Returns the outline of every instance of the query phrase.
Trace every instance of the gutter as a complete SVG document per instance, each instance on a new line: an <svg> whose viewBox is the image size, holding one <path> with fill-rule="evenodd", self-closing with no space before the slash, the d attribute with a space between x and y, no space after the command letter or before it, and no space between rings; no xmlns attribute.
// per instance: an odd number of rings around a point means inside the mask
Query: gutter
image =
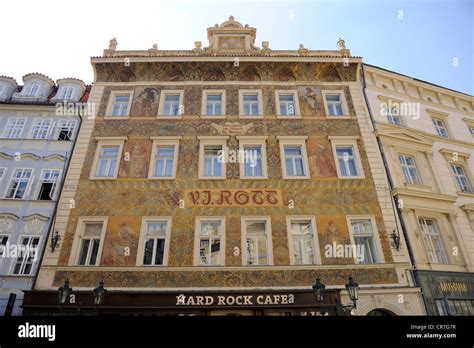
<svg viewBox="0 0 474 348"><path fill-rule="evenodd" d="M364 98L369 114L376 138L379 151L381 155L386 175L388 180L391 197L393 197L392 204L396 212L395 217L399 217L398 218L400 225L406 244L411 264L412 264L412 269L411 271L415 285L420 288L423 301L423 304L425 308L425 313L429 313L427 311L425 297L424 293L417 276L417 267L415 259L411 245L408 236L407 228L403 218L402 212L398 204L398 197L393 195L394 187L392 178L389 170L387 160L383 148L381 141L376 132L377 129L376 124L368 99L366 91L366 83L364 65L362 62L361 67L361 74L363 86L363 92Z"/></svg>

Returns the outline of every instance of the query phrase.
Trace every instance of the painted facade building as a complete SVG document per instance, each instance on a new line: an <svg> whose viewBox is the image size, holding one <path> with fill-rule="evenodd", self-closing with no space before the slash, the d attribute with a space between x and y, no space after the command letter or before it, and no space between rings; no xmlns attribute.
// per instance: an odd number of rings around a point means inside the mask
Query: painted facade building
<svg viewBox="0 0 474 348"><path fill-rule="evenodd" d="M74 79L60 79L56 83L44 75L34 73L23 76L23 86L18 86L14 79L0 76L0 263L0 314L20 314L23 295L22 291L32 287L43 248L48 244L46 240L52 221L66 167L72 154L73 146L80 124L79 116L71 112L59 112L56 103L83 101L87 99L86 86L82 81Z"/></svg>
<svg viewBox="0 0 474 348"><path fill-rule="evenodd" d="M422 287L428 315L474 315L474 121L474 97L373 66L364 65L368 103L372 112L374 127L387 163L392 183L392 193L400 211L413 256L413 264L417 281Z"/></svg>
<svg viewBox="0 0 474 348"><path fill-rule="evenodd" d="M68 279L78 299L68 299L62 310L75 310L79 300L83 311L94 309L92 291L102 279L108 291L100 310L107 312L149 313L278 315L330 312L336 302L349 303L344 286L350 275L360 284L360 294L354 314L383 313L407 315L424 313L419 289L413 285L410 260L405 242L398 251L391 238L397 224L382 160L370 125L364 100L360 57L353 57L340 39L337 50L308 50L302 45L296 50L273 51L265 41L260 49L255 46L256 29L230 19L208 29L209 46L196 42L193 50L163 51L156 46L144 51L120 51L114 38L102 57L92 57L95 78L89 101L97 106L97 117L84 120L63 189L54 229L62 237L57 251L46 250L35 289L27 294L23 305L29 314L58 311L57 289ZM318 276L326 286L326 295L321 304L316 299L311 288Z"/></svg>

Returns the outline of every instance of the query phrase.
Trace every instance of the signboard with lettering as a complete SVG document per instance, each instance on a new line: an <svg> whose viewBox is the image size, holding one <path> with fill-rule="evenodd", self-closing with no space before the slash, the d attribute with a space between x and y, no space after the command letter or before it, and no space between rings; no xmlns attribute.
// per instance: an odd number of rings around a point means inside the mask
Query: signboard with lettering
<svg viewBox="0 0 474 348"><path fill-rule="evenodd" d="M184 200L186 206L282 206L283 204L282 191L278 189L254 189L250 190L222 189L212 189L210 190L184 190Z"/></svg>

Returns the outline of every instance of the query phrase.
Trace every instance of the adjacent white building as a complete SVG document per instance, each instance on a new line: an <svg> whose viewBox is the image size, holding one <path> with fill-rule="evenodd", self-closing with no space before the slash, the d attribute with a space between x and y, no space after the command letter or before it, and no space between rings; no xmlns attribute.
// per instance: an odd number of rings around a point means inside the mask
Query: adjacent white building
<svg viewBox="0 0 474 348"><path fill-rule="evenodd" d="M13 314L21 314L22 290L31 288L43 247L51 247L51 242L47 239L64 175L81 122L79 108L68 108L63 106L76 106L87 101L88 88L82 81L70 78L54 81L41 74L34 73L23 76L23 86L19 86L15 80L8 77L0 76L0 315L4 314L9 301L14 304Z"/></svg>

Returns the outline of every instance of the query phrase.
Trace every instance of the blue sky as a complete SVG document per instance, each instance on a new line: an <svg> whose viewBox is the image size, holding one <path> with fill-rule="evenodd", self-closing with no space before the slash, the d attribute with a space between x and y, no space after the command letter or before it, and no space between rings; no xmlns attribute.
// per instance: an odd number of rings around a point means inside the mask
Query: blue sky
<svg viewBox="0 0 474 348"><path fill-rule="evenodd" d="M19 83L23 75L30 72L40 72L56 79L70 76L80 78L88 83L92 82L92 71L89 61L90 56L100 55L113 36L119 41L118 49L148 49L156 42L159 49L191 49L195 40L207 44L206 28L222 22L232 15L239 21L257 28L257 47L264 41L270 41L270 49L297 49L300 42L310 49L337 49L336 42L339 37L344 38L353 55L363 56L365 62L465 93L474 94L474 0L351 0L289 1L216 0L202 1L181 0L163 1L139 0L87 0L66 2L58 0L25 0L20 2L10 1L2 5L3 28L12 28L7 35L1 35L0 75L14 76Z"/></svg>

